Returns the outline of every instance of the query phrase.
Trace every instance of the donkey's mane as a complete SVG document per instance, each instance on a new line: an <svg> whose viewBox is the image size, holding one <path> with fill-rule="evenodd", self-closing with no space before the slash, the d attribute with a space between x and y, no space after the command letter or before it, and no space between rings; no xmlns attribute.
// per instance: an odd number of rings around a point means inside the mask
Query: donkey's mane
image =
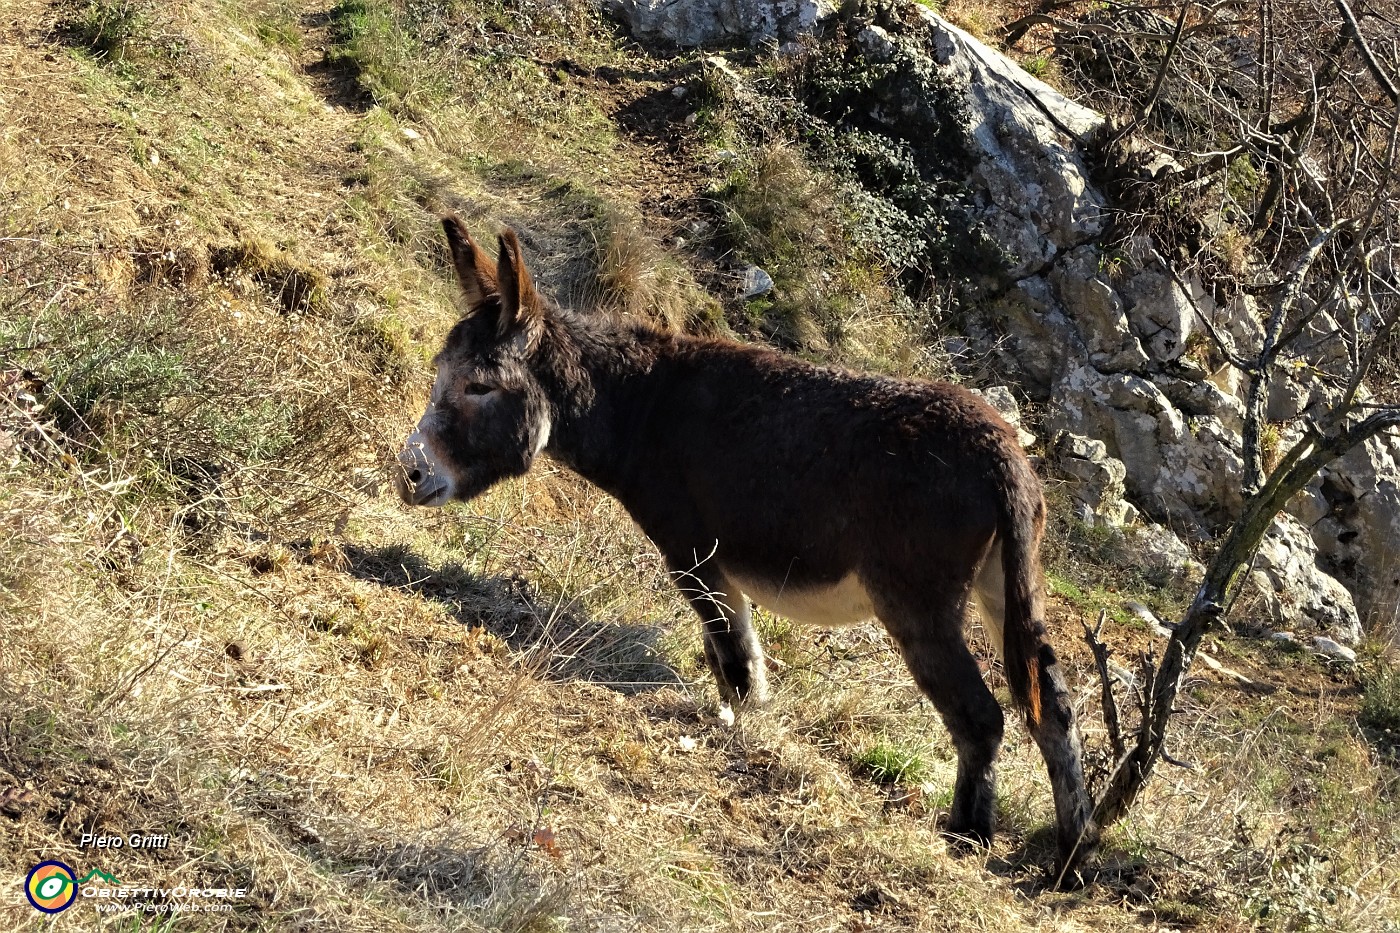
<svg viewBox="0 0 1400 933"><path fill-rule="evenodd" d="M595 400L595 378L620 377L627 373L649 370L656 361L662 348L677 341L676 335L648 323L630 320L606 311L580 311L545 300L543 308L543 330L533 368L553 400L566 409L564 414L579 414Z"/></svg>

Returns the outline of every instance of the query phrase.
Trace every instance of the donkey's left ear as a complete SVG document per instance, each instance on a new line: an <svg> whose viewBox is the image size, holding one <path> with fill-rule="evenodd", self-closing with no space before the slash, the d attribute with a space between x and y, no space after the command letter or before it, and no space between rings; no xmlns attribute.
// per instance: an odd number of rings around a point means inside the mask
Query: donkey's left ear
<svg viewBox="0 0 1400 933"><path fill-rule="evenodd" d="M497 266L498 285L501 302L501 311L498 321L498 334L503 338L509 337L526 353L532 350L542 328L543 320L542 303L523 260L521 246L514 231L508 228L500 233L499 242L500 251Z"/></svg>
<svg viewBox="0 0 1400 933"><path fill-rule="evenodd" d="M494 264L472 239L465 225L454 214L442 217L443 226L448 241L455 271L467 302L469 314L477 312L491 299L497 296L499 292L496 281L497 271Z"/></svg>

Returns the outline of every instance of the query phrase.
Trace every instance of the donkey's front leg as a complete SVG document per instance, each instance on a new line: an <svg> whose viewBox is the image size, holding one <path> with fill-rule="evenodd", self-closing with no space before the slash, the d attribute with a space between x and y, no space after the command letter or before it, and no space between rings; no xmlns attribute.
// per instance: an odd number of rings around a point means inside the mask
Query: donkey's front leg
<svg viewBox="0 0 1400 933"><path fill-rule="evenodd" d="M753 626L748 599L716 568L707 566L679 568L676 561L671 561L673 576L701 619L705 657L716 679L724 703L752 705L763 703L767 697L767 681L762 649Z"/></svg>

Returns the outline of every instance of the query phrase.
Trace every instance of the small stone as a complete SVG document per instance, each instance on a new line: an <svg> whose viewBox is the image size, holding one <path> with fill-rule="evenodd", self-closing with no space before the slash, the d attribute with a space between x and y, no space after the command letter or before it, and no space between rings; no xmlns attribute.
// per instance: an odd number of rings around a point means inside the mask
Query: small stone
<svg viewBox="0 0 1400 933"><path fill-rule="evenodd" d="M1315 636L1312 641L1314 649L1317 653L1349 662L1354 662L1357 654L1352 649L1324 636Z"/></svg>
<svg viewBox="0 0 1400 933"><path fill-rule="evenodd" d="M766 294L773 288L774 282L770 275L760 267L754 266L748 266L741 274L740 299L747 300Z"/></svg>
<svg viewBox="0 0 1400 933"><path fill-rule="evenodd" d="M403 127L400 132L403 138L411 142L420 140L423 138L421 134L410 127Z"/></svg>

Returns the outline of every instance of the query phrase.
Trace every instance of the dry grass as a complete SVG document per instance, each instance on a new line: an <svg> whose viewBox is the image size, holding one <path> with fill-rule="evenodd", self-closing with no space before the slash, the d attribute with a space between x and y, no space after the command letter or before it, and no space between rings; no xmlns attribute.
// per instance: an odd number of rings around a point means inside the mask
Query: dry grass
<svg viewBox="0 0 1400 933"><path fill-rule="evenodd" d="M773 291L748 302L742 310L740 329L783 346L862 368L934 377L947 375L947 361L930 351L931 307L915 307L904 294L877 243L862 241L853 228L856 215L847 186L813 165L802 151L788 142L756 142L732 164L716 199L722 209L723 236L742 260L758 264L774 278Z"/></svg>
<svg viewBox="0 0 1400 933"><path fill-rule="evenodd" d="M700 289L689 269L663 250L645 228L645 221L636 213L613 207L604 210L595 227L597 305L605 310L641 318L677 331L710 332L723 329L723 311L718 302Z"/></svg>
<svg viewBox="0 0 1400 933"><path fill-rule="evenodd" d="M1274 695L1244 695L1207 677L1198 683L1172 751L1204 769L1166 774L1110 842L1105 875L1089 891L1065 896L1040 889L1051 804L1038 754L1013 726L1001 784L1004 833L990 854L957 858L937 833L955 767L949 739L877 629L812 632L760 613L761 634L774 660L775 702L731 729L719 720L690 615L655 554L617 504L563 471L544 469L467 506L411 513L381 495L384 459L422 404L428 355L455 313L433 213L452 206L481 230L508 220L531 234L547 284L590 291L623 312L683 321L694 269L660 247L642 197L637 143L596 132L561 133L528 164L503 132L479 147L485 117L452 131L462 100L395 113L323 99L337 85L295 66L325 39L316 7L261 3L239 22L201 2L155 9L120 63L50 42L55 11L37 0L19 0L0 28L0 369L0 868L11 893L41 858L110 871L129 884L246 885L250 896L231 913L182 916L176 929L833 931L1232 928L1376 930L1395 917L1395 764L1354 725L1360 701L1350 677L1295 656L1246 649L1230 662L1282 687ZM871 303L848 316L842 353L914 372L928 367L899 312ZM507 104L516 114L602 112L583 86ZM170 834L165 850L80 851L83 832ZM50 925L18 898L0 899L0 926L38 930ZM135 928L79 904L59 921L74 928ZM631 180L609 199L596 194L606 160ZM588 184L560 193L560 165L572 151ZM1125 627L1110 634L1125 657L1148 636ZM873 763L919 762L884 784ZM1061 636L1076 671L1084 654ZM423 139L401 134L408 113Z"/></svg>

